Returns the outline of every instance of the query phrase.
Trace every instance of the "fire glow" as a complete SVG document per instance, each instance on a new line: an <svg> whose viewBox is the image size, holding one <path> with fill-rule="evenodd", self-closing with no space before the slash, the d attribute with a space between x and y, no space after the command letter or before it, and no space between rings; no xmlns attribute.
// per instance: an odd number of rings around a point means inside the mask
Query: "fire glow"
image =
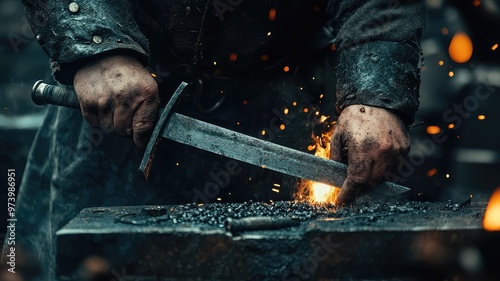
<svg viewBox="0 0 500 281"><path fill-rule="evenodd" d="M311 181L303 181L296 195L296 200L306 201L312 203L334 203L336 196L340 190L339 188L322 183ZM326 125L327 130L320 135L322 136L317 136L313 135L313 139L316 145L310 145L307 149L311 151L315 148L315 153L314 155L319 157L329 159L330 155L330 142L332 134L333 134L334 122L332 122ZM322 115L319 120L320 123L329 122L329 117Z"/></svg>
<svg viewBox="0 0 500 281"><path fill-rule="evenodd" d="M499 186L493 193L490 199L484 216L483 225L484 229L488 231L500 231L500 187Z"/></svg>

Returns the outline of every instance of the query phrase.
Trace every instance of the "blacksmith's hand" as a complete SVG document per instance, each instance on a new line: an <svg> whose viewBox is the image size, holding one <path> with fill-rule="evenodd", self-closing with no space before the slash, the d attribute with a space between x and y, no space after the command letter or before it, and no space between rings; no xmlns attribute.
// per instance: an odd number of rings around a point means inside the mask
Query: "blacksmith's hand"
<svg viewBox="0 0 500 281"><path fill-rule="evenodd" d="M83 116L90 125L106 132L116 132L121 135L132 135L135 145L141 148L146 146L150 135L154 127L160 102L157 83L146 68L135 58L123 55L114 55L92 60L83 65L77 72L74 78L74 87L78 97Z"/></svg>
<svg viewBox="0 0 500 281"><path fill-rule="evenodd" d="M403 157L407 155L410 147L410 138L406 127L400 117L386 109L363 105L350 105L341 112L332 136L330 159L347 164L347 178L343 184L336 200L336 204L343 205L353 203L359 191L364 188L372 188L383 181L385 173L396 169L400 164Z"/></svg>

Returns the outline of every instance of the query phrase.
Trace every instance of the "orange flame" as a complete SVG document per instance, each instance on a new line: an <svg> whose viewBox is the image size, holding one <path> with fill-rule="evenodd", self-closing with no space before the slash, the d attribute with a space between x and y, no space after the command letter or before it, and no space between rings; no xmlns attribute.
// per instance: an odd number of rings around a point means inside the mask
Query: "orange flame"
<svg viewBox="0 0 500 281"><path fill-rule="evenodd" d="M484 229L488 231L500 231L500 187L499 186L493 193L490 199L484 216L483 225Z"/></svg>
<svg viewBox="0 0 500 281"><path fill-rule="evenodd" d="M307 201L313 203L333 203L340 189L336 187L321 183L307 180L307 181L302 182L296 195L295 196L297 200ZM322 132L320 136L313 135L312 137L316 145L309 145L308 150L316 149L315 154L316 156L329 159L330 155L330 142L332 134L333 134L334 122L328 122L329 116L322 115L319 120L320 124L326 125L326 131Z"/></svg>

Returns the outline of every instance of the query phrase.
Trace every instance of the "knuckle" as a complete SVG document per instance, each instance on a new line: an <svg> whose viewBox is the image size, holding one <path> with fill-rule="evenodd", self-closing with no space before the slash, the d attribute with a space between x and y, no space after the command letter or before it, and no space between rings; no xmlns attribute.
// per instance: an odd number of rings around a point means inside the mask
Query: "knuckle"
<svg viewBox="0 0 500 281"><path fill-rule="evenodd" d="M80 108L81 106L82 110L91 111L96 109L97 107L97 103L94 99L90 98L87 96L79 96Z"/></svg>
<svg viewBox="0 0 500 281"><path fill-rule="evenodd" d="M114 99L115 99L117 103L122 105L128 101L128 95L129 97L127 90L123 89L124 90L119 90L115 91L114 95Z"/></svg>
<svg viewBox="0 0 500 281"><path fill-rule="evenodd" d="M352 161L352 162L348 164L348 178L351 183L358 184L365 184L370 178L373 162L374 161L369 159L365 158L362 160L360 159L356 161Z"/></svg>
<svg viewBox="0 0 500 281"><path fill-rule="evenodd" d="M138 134L142 134L151 131L154 127L154 122L148 121L140 121L142 122L137 122L133 124L133 129L134 133Z"/></svg>
<svg viewBox="0 0 500 281"><path fill-rule="evenodd" d="M367 184L369 181L369 175L366 173L363 173L359 174L352 174L349 178L350 183L354 185L359 186Z"/></svg>
<svg viewBox="0 0 500 281"><path fill-rule="evenodd" d="M393 142L389 140L386 140L382 139L384 140L380 140L378 144L378 149L380 152L385 154L393 152L395 150L395 146Z"/></svg>
<svg viewBox="0 0 500 281"><path fill-rule="evenodd" d="M137 102L134 98L133 93L125 91L119 91L115 94L114 98L115 102L115 110L120 110L120 112L124 112L128 110L133 107Z"/></svg>
<svg viewBox="0 0 500 281"><path fill-rule="evenodd" d="M151 101L153 101L159 98L158 95L158 89L156 84L146 84L148 85L143 85L140 89L141 96L146 100Z"/></svg>
<svg viewBox="0 0 500 281"><path fill-rule="evenodd" d="M107 97L99 97L97 101L97 105L100 111L101 110L106 110L110 109L111 105L112 105L112 101Z"/></svg>

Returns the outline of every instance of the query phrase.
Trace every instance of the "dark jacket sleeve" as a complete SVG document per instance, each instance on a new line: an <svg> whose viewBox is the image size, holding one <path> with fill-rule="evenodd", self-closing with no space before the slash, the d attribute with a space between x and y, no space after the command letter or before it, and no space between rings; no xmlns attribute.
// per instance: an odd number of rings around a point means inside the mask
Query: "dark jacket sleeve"
<svg viewBox="0 0 500 281"><path fill-rule="evenodd" d="M134 19L134 1L128 0L99 1L89 0L80 0L75 2L56 0L23 0L25 7L27 18L38 41L50 58L53 71L56 79L63 84L72 84L75 71L82 59L87 58L111 51L128 53L135 56L145 64L148 60L148 41L142 33Z"/></svg>
<svg viewBox="0 0 500 281"><path fill-rule="evenodd" d="M332 14L334 29L337 33L334 43L339 53L339 59L337 73L337 106L340 111L351 104L362 104L390 109L396 112L407 124L412 123L419 104L419 95L420 73L419 64L421 52L419 42L426 20L427 8L424 0L347 0L345 1L331 1L329 9Z"/></svg>

